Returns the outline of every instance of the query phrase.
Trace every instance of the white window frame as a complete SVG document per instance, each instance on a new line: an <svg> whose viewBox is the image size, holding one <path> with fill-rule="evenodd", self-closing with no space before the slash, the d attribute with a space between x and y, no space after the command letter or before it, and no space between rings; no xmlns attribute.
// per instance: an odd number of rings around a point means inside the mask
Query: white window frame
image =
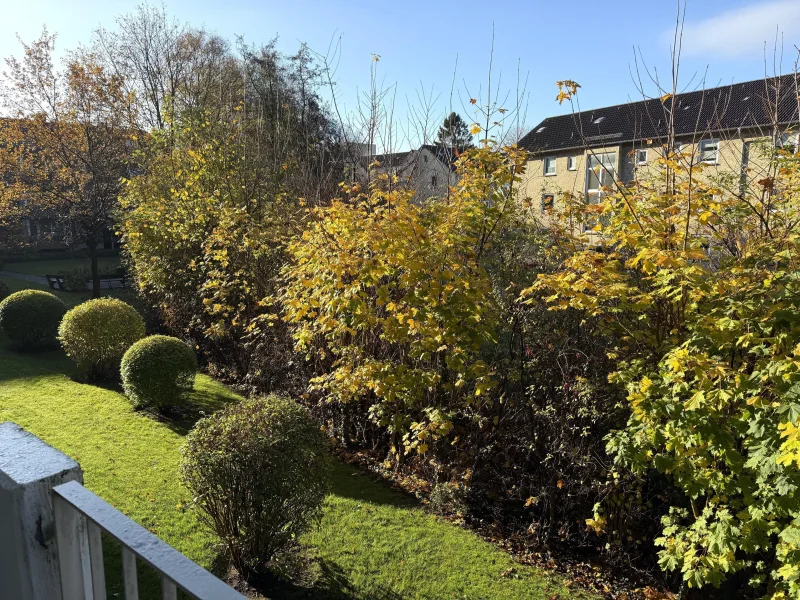
<svg viewBox="0 0 800 600"><path fill-rule="evenodd" d="M598 199L603 197L602 187L607 187L612 188L617 175L617 153L613 151L589 155L586 164L585 191L587 201L591 195L595 195ZM591 167L592 161L599 161L600 168L598 172L598 180L599 186L597 189L589 188L589 174ZM602 186L604 177L612 177L611 185ZM609 162L611 162L611 168L602 166ZM611 157L611 161L607 160Z"/></svg>
<svg viewBox="0 0 800 600"><path fill-rule="evenodd" d="M783 149L787 144L792 146L797 153L800 133L787 131L779 135L776 141L776 148Z"/></svg>
<svg viewBox="0 0 800 600"><path fill-rule="evenodd" d="M553 176L557 174L557 157L551 156L553 157L545 157L543 161L543 168L544 176ZM552 172L548 172L548 165L552 160Z"/></svg>
<svg viewBox="0 0 800 600"><path fill-rule="evenodd" d="M570 171L577 171L577 156L571 156L567 157L567 170Z"/></svg>
<svg viewBox="0 0 800 600"><path fill-rule="evenodd" d="M648 151L645 147L645 149L636 149L636 165L640 166L642 165L646 165L648 161ZM643 153L643 159L641 158L642 154L639 153Z"/></svg>
<svg viewBox="0 0 800 600"><path fill-rule="evenodd" d="M718 138L708 138L700 141L698 145L698 152L699 162L716 165L719 159L720 141ZM713 144L715 146L713 159L704 158L704 153L707 152L706 147Z"/></svg>
<svg viewBox="0 0 800 600"><path fill-rule="evenodd" d="M595 154L591 154L587 156L585 170L585 202L598 203L607 193L602 191L603 187L613 188L618 172L618 159L617 152L612 151ZM590 173L593 162L598 162L599 168L597 173L598 179L598 188L589 188L590 178ZM587 232L592 229L593 223L583 222L583 232ZM611 182L605 182L610 185L603 185L603 179L611 176Z"/></svg>

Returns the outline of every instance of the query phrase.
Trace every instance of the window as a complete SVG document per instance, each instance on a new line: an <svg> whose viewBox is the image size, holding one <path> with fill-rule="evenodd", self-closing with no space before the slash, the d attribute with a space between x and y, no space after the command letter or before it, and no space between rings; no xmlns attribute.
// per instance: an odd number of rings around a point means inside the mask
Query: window
<svg viewBox="0 0 800 600"><path fill-rule="evenodd" d="M785 148L791 151L796 151L798 144L798 134L795 132L784 132L777 137L776 142L776 147L781 149Z"/></svg>
<svg viewBox="0 0 800 600"><path fill-rule="evenodd" d="M432 175L431 178L431 187L435 188L436 186L437 188L437 177L436 175Z"/></svg>
<svg viewBox="0 0 800 600"><path fill-rule="evenodd" d="M554 194L543 194L542 197L541 208L541 212L544 213L547 211L552 209L554 204Z"/></svg>
<svg viewBox="0 0 800 600"><path fill-rule="evenodd" d="M546 126L541 126L543 127L539 127L536 131L536 133L540 133L544 131L546 128Z"/></svg>
<svg viewBox="0 0 800 600"><path fill-rule="evenodd" d="M575 156L570 156L567 160L567 168L569 171L573 171L577 170L577 157Z"/></svg>
<svg viewBox="0 0 800 600"><path fill-rule="evenodd" d="M716 164L718 159L719 140L713 139L709 139L700 141L699 148L699 160L705 163Z"/></svg>
<svg viewBox="0 0 800 600"><path fill-rule="evenodd" d="M428 163L428 160L429 158L427 154L423 154L424 162L424 163Z"/></svg>
<svg viewBox="0 0 800 600"><path fill-rule="evenodd" d="M602 117L599 117L593 121L594 124L598 124L602 123L605 119L605 116L600 116Z"/></svg>
<svg viewBox="0 0 800 600"><path fill-rule="evenodd" d="M643 165L647 164L648 154L647 149L638 149L636 152L636 165Z"/></svg>
<svg viewBox="0 0 800 600"><path fill-rule="evenodd" d="M546 157L544 160L544 175L556 175L556 157Z"/></svg>
<svg viewBox="0 0 800 600"><path fill-rule="evenodd" d="M586 192L586 201L589 203L599 203L604 196L613 188L616 176L616 153L591 154L587 159ZM583 224L584 231L591 230L598 222L591 219Z"/></svg>

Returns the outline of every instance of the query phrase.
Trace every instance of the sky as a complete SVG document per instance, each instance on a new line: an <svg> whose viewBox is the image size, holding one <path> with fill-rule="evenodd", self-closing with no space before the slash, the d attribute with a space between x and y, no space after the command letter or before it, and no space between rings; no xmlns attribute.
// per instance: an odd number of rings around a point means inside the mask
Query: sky
<svg viewBox="0 0 800 600"><path fill-rule="evenodd" d="M351 114L370 82L370 68L375 66L379 85L391 90L400 146L415 143L411 106L418 108L420 95L432 100L437 116L456 109L469 123L477 119L470 98L485 104L490 57L492 62L493 91L497 85L505 108L514 108L518 87L526 92L520 115L528 129L546 117L572 110L555 102L557 80L570 79L580 83L580 108L587 109L642 99L637 79L642 79L646 94L658 95L650 76L656 73L662 81L669 80L669 58L677 11L677 0L617 0L603 5L587 0L511 0L491 2L439 0L391 2L352 0L165 0L167 11L178 19L230 38L240 35L252 43L265 42L278 35L278 48L290 54L303 42L324 56L339 41L341 50L336 56L337 102L340 113ZM687 0L680 78L681 90L752 80L777 71L792 72L800 43L800 0ZM97 25L113 30L116 16L132 11L139 2L122 0L4 0L0 25L0 56L20 55L17 35L28 42L36 38L44 25L59 35L58 47L63 50L87 42ZM775 61L776 38L784 56Z"/></svg>

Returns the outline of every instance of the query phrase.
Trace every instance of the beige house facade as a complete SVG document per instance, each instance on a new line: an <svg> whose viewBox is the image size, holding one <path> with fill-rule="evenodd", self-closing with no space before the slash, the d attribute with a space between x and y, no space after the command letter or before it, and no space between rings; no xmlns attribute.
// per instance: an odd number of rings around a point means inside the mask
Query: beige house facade
<svg viewBox="0 0 800 600"><path fill-rule="evenodd" d="M451 149L425 144L414 150L404 152L380 154L364 153L351 168L351 179L366 184L377 175L385 174L397 177L397 185L414 190L416 199L423 201L433 197L446 197L450 187L456 183L457 177L454 166L456 155Z"/></svg>
<svg viewBox="0 0 800 600"><path fill-rule="evenodd" d="M771 149L778 145L797 148L799 124L798 111L798 82L794 74L780 77L676 95L664 101L656 99L548 118L531 130L519 143L531 154L520 188L521 194L545 220L549 209L557 205L567 192L595 203L617 182L627 183L657 175L656 160L664 155L671 127L680 159L690 164L703 164L702 176L718 182L725 182L735 190L763 179Z"/></svg>

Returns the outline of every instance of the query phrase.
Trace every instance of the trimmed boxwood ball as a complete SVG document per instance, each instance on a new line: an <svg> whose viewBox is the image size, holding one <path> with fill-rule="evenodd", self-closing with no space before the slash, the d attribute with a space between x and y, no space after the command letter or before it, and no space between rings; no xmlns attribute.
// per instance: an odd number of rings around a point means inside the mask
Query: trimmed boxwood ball
<svg viewBox="0 0 800 600"><path fill-rule="evenodd" d="M58 331L59 339L65 351L91 379L114 377L118 374L121 359L129 347L145 335L145 324L143 319L133 307L122 301L114 298L99 298L82 303L65 314Z"/></svg>
<svg viewBox="0 0 800 600"><path fill-rule="evenodd" d="M274 396L242 401L199 421L190 433L182 450L181 472L184 483L196 499L201 519L221 538L229 559L244 579L264 574L270 560L308 528L320 516L322 503L328 491L330 459L326 438L304 408L292 400Z"/></svg>
<svg viewBox="0 0 800 600"><path fill-rule="evenodd" d="M56 344L59 324L68 309L62 300L50 293L39 290L22 290L7 296L0 304L0 327L11 340L25 348L43 347Z"/></svg>
<svg viewBox="0 0 800 600"><path fill-rule="evenodd" d="M154 407L162 410L175 408L184 402L188 394L193 388L197 365L195 353L187 344L177 338L161 335L153 335L140 340L131 346L123 357L120 369L123 389L135 407Z"/></svg>

